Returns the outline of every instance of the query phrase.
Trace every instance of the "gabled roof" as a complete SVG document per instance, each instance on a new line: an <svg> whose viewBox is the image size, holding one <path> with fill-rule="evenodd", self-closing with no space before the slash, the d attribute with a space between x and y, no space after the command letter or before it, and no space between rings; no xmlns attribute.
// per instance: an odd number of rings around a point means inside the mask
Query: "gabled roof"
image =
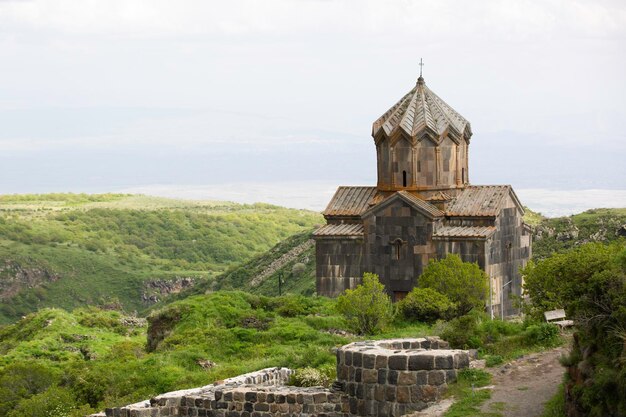
<svg viewBox="0 0 626 417"><path fill-rule="evenodd" d="M467 186L454 200L450 202L446 210L446 215L452 217L494 217L498 215L505 201L507 196L511 196L518 207L523 213L523 209L510 185L497 185L493 186Z"/></svg>
<svg viewBox="0 0 626 417"><path fill-rule="evenodd" d="M472 134L470 123L434 93L426 86L422 77L420 77L415 87L403 97L389 110L373 123L372 134L376 139L382 131L388 138L392 136L398 131L402 131L411 138L418 140L425 136L438 143L446 134L458 143L463 138L469 141Z"/></svg>
<svg viewBox="0 0 626 417"><path fill-rule="evenodd" d="M490 237L496 230L496 228L492 226L484 227L466 227L448 226L444 226L435 231L432 236L434 238L479 238L484 239Z"/></svg>
<svg viewBox="0 0 626 417"><path fill-rule="evenodd" d="M448 201L452 199L449 195L441 191L438 191L438 192L427 198L426 197L426 201L444 202Z"/></svg>
<svg viewBox="0 0 626 417"><path fill-rule="evenodd" d="M364 232L364 228L362 224L328 224L321 227L314 232L312 236L337 237L356 237L363 236Z"/></svg>
<svg viewBox="0 0 626 417"><path fill-rule="evenodd" d="M421 199L406 191L399 191L392 194L380 202L363 213L361 217L366 217L375 212L386 207L394 201L398 199L401 199L419 211L427 217L431 219L444 216L444 212L443 212L433 205Z"/></svg>
<svg viewBox="0 0 626 417"><path fill-rule="evenodd" d="M377 193L377 187L349 186L340 186L322 214L325 216L344 216L348 217L352 216L357 217L362 215L369 207Z"/></svg>

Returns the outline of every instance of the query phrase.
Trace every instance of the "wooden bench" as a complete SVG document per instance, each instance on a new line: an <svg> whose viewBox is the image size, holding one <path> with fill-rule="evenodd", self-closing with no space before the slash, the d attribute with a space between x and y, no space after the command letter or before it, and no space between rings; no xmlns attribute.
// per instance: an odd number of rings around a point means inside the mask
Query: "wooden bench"
<svg viewBox="0 0 626 417"><path fill-rule="evenodd" d="M552 323L558 325L562 329L566 327L570 327L574 325L573 320L567 320L565 312L563 309L558 309L556 310L548 311L544 312L544 316L547 322Z"/></svg>

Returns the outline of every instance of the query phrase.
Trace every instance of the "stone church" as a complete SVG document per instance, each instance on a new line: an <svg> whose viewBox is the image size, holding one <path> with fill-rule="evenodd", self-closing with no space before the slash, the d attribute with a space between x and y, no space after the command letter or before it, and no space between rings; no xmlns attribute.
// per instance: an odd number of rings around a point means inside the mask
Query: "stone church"
<svg viewBox="0 0 626 417"><path fill-rule="evenodd" d="M372 133L377 155L377 186L340 186L323 213L327 223L315 232L317 275L317 294L332 297L358 285L364 272L376 273L394 300L400 300L416 285L420 275L430 260L444 257L449 253L458 254L464 261L477 263L490 277L490 305L497 316L517 313L511 295L521 296L522 280L519 270L528 262L531 252L531 230L523 221L524 209L510 185L469 185L469 145L472 134L470 123L428 88L420 75L414 88L373 123Z"/></svg>

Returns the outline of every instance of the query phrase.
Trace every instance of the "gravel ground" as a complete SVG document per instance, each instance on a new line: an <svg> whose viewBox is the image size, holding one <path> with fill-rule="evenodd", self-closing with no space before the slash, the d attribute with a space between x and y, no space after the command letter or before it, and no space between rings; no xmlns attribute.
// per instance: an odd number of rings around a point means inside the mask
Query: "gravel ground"
<svg viewBox="0 0 626 417"><path fill-rule="evenodd" d="M569 351L564 346L555 349L539 353L527 355L519 359L498 367L485 369L493 375L493 386L491 399L486 402L482 408L483 412L501 413L504 417L540 417L543 411L545 403L556 393L558 386L562 381L564 369L559 362L559 357Z"/></svg>

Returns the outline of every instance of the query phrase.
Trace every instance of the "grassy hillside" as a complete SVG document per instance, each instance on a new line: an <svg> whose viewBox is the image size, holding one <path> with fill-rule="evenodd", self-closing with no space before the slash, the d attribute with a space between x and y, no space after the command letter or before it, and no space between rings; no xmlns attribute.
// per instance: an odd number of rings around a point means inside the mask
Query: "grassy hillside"
<svg viewBox="0 0 626 417"><path fill-rule="evenodd" d="M93 308L76 310L72 313L57 309L42 310L0 330L0 417L14 409L28 409L30 402L63 397L66 407L80 407L81 412L134 402L167 391L205 385L217 380L270 366L306 367L313 366L332 372L335 359L331 349L348 342L347 338L329 333L329 329L345 329L345 322L333 311L334 301L328 299L299 297L263 298L240 292L219 292L208 295L191 297L168 306L149 317L149 328L139 320L114 311L104 311ZM429 331L425 325L417 324L394 330L391 334L419 334ZM38 384L29 383L34 374Z"/></svg>
<svg viewBox="0 0 626 417"><path fill-rule="evenodd" d="M133 195L111 194L94 195L74 194L48 194L44 195L0 195L0 323L6 323L41 307L59 307L70 309L88 304L122 306L128 311L144 309L152 303L185 286L211 279L229 268L265 251L291 235L311 229L322 221L321 215L310 211L288 209L265 204L243 205L225 202L195 202Z"/></svg>
<svg viewBox="0 0 626 417"><path fill-rule="evenodd" d="M333 348L364 338L351 334L343 317L336 312L334 299L298 296L267 297L241 292L220 292L185 298L154 312L145 320L114 311L107 311L91 307L68 312L58 309L45 309L21 319L18 323L0 328L0 416L15 417L58 415L77 417L108 407L132 403L168 391L205 385L225 378L271 366L285 366L295 369L313 366L334 380L335 360ZM374 338L417 337L439 333L463 346L470 342L495 363L544 347L537 338L537 326L518 323L489 322L484 314L476 314L432 327L416 321L407 322L399 316Z"/></svg>
<svg viewBox="0 0 626 417"><path fill-rule="evenodd" d="M599 242L610 243L626 236L626 208L615 208L613 209L592 209L572 216L553 218L543 218L534 224L533 249L533 258L542 259L556 252L561 252L588 242Z"/></svg>

